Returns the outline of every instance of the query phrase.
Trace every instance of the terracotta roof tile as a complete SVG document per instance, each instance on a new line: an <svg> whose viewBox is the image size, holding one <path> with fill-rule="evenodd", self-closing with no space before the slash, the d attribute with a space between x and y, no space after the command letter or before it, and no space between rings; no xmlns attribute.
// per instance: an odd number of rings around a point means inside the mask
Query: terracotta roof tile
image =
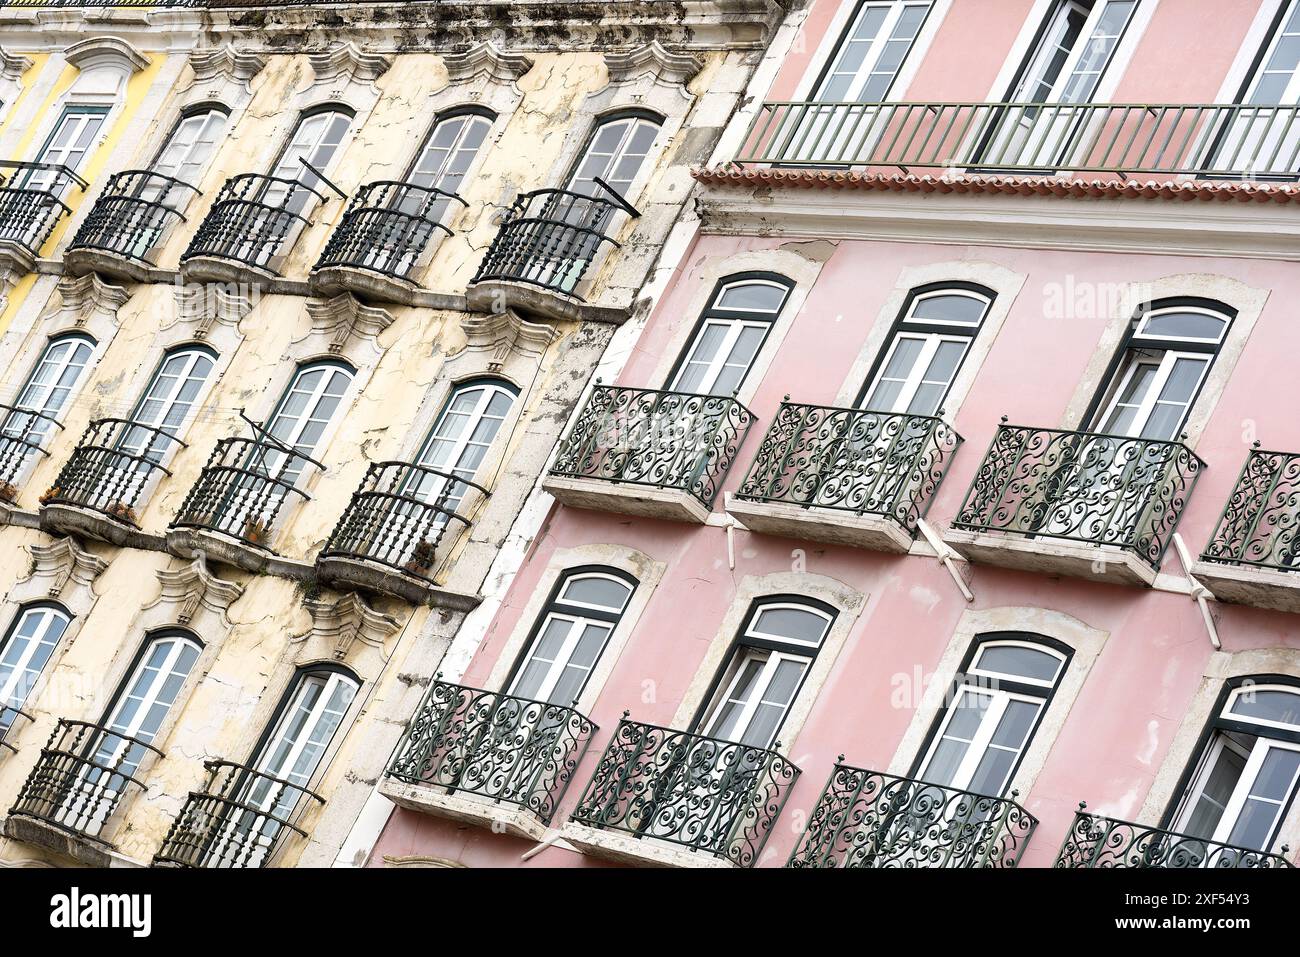
<svg viewBox="0 0 1300 957"><path fill-rule="evenodd" d="M828 170L730 166L717 168L696 168L691 173L698 182L715 186L766 186L806 189L825 189L923 193L1036 195L1093 198L1133 198L1193 201L1271 202L1291 203L1300 201L1300 189L1293 185L1195 180L1182 181L1098 179L995 175L958 175L944 176Z"/></svg>

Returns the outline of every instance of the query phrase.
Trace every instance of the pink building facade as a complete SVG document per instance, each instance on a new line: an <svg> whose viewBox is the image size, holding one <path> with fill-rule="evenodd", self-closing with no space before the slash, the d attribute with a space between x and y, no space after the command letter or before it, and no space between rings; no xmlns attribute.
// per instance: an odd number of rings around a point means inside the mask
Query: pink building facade
<svg viewBox="0 0 1300 957"><path fill-rule="evenodd" d="M580 400L541 487L556 500L484 637L433 681L378 789L396 805L369 857L370 865L557 866L1289 866L1300 837L1300 575L1295 536L1300 425L1292 409L1300 148L1300 4L1295 0L818 0L792 12L711 163L695 173L700 223L665 294L643 325L623 327L627 362Z"/></svg>

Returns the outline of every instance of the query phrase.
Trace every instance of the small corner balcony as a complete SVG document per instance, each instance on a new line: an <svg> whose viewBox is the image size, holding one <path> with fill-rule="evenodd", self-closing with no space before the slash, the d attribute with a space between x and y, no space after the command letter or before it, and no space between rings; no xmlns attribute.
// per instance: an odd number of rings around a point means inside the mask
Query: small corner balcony
<svg viewBox="0 0 1300 957"><path fill-rule="evenodd" d="M326 198L321 192L298 181L261 174L247 173L232 177L225 182L180 260L181 274L185 281L262 283L277 279L298 235L310 224L309 213Z"/></svg>
<svg viewBox="0 0 1300 957"><path fill-rule="evenodd" d="M138 778L139 765L151 753L161 758L162 752L147 742L86 722L61 719L18 795L3 825L6 837L51 850L83 864L103 867L112 864L114 846L104 835L110 828L127 787L145 788Z"/></svg>
<svg viewBox="0 0 1300 957"><path fill-rule="evenodd" d="M1294 181L1300 172L1300 108L1294 105L957 102L770 102L762 104L735 159L739 163L818 169L871 168L911 171L1029 175L1084 173L1122 178L1167 179L1182 177Z"/></svg>
<svg viewBox="0 0 1300 957"><path fill-rule="evenodd" d="M185 219L183 210L199 191L194 186L171 177L144 170L127 170L112 176L74 237L64 256L65 269L74 276L94 272L108 278L138 282L147 280L164 240L175 223Z"/></svg>
<svg viewBox="0 0 1300 957"><path fill-rule="evenodd" d="M190 792L168 831L162 845L153 858L153 865L189 868L260 868L268 865L282 845L308 834L296 823L311 806L325 804L324 799L304 787L233 762L218 760L204 762L207 780L199 790Z"/></svg>
<svg viewBox="0 0 1300 957"><path fill-rule="evenodd" d="M6 161L0 161L0 268L16 276L32 271L41 248L50 237L61 219L72 211L60 197L73 185L84 191L88 183L71 170L61 165Z"/></svg>
<svg viewBox="0 0 1300 957"><path fill-rule="evenodd" d="M389 461L372 463L317 559L318 576L324 584L341 589L362 589L402 599L413 604L432 602L466 611L478 604L478 597L451 593L440 587L451 552L471 523L467 515L491 494L483 487L449 472L413 463Z"/></svg>
<svg viewBox="0 0 1300 957"><path fill-rule="evenodd" d="M1285 856L1289 849L1283 846L1281 854L1246 848L1157 828L1088 813L1081 804L1054 864L1055 868L1136 868L1277 869L1294 867Z"/></svg>
<svg viewBox="0 0 1300 957"><path fill-rule="evenodd" d="M628 863L668 867L751 867L757 862L800 770L773 748L766 749L628 720L626 714L612 737L562 835L586 855Z"/></svg>
<svg viewBox="0 0 1300 957"><path fill-rule="evenodd" d="M634 218L640 213L597 179L606 192L594 197L561 189L543 189L520 195L504 216L497 233L466 292L469 308L492 312L508 307L544 319L579 320L593 315L593 308L581 295L588 272L603 250L620 246L611 236L624 215Z"/></svg>
<svg viewBox="0 0 1300 957"><path fill-rule="evenodd" d="M786 866L793 868L1008 868L1017 865L1039 821L1014 800L988 796L837 763L798 843Z"/></svg>
<svg viewBox="0 0 1300 957"><path fill-rule="evenodd" d="M166 430L120 418L104 418L91 422L51 487L40 496L40 525L47 532L84 537L120 546L154 548L151 536L141 531L139 513L161 479L172 474L161 462L186 444Z"/></svg>
<svg viewBox="0 0 1300 957"><path fill-rule="evenodd" d="M312 291L319 296L332 296L346 291L366 300L411 305L420 287L419 278L429 261L434 237L439 229L451 236L451 231L443 222L453 202L466 205L460 195L400 181L379 181L362 186L356 191L309 276Z"/></svg>
<svg viewBox="0 0 1300 957"><path fill-rule="evenodd" d="M922 518L962 438L938 417L874 412L784 402L770 426L737 493L727 496L726 510L753 532L901 554L908 552Z"/></svg>
<svg viewBox="0 0 1300 957"><path fill-rule="evenodd" d="M22 490L22 486L38 456L48 457L49 453L44 448L45 440L56 430L62 430L63 426L53 417L41 412L0 402L0 512L15 507Z"/></svg>
<svg viewBox="0 0 1300 957"><path fill-rule="evenodd" d="M166 537L166 547L174 554L187 557L197 548L213 559L252 572L265 572L277 558L273 546L291 506L309 497L298 486L307 467L324 468L317 461L264 437L255 439L236 437L220 439L170 525Z"/></svg>
<svg viewBox="0 0 1300 957"><path fill-rule="evenodd" d="M735 398L597 385L567 437L562 441L543 487L561 502L574 507L700 524L706 522L722 485L754 418Z"/></svg>
<svg viewBox="0 0 1300 957"><path fill-rule="evenodd" d="M448 683L436 678L419 710L409 723L380 784L380 792L400 806L430 815L489 828L533 841L542 840L597 727L573 708Z"/></svg>
<svg viewBox="0 0 1300 957"><path fill-rule="evenodd" d="M1300 483L1300 454L1252 449L1210 539L1191 573L1220 600L1273 610L1300 613Z"/></svg>
<svg viewBox="0 0 1300 957"><path fill-rule="evenodd" d="M1153 585L1162 559L1204 463L1182 443L1004 424L1000 425L945 539L969 561L1002 567L1130 585Z"/></svg>

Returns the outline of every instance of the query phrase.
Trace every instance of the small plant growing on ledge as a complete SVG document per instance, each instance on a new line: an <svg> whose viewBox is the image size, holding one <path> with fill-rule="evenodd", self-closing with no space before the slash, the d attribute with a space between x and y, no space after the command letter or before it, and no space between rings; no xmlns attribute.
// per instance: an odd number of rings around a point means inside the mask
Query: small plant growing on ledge
<svg viewBox="0 0 1300 957"><path fill-rule="evenodd" d="M62 491L60 487L56 485L47 489L38 499L39 504L44 505L60 496Z"/></svg>
<svg viewBox="0 0 1300 957"><path fill-rule="evenodd" d="M0 500L11 504L16 503L19 493L17 486L10 482L6 481L0 481Z"/></svg>
<svg viewBox="0 0 1300 957"><path fill-rule="evenodd" d="M269 538L270 531L266 523L256 519L247 519L244 525L242 537L247 542L254 545L265 545Z"/></svg>
<svg viewBox="0 0 1300 957"><path fill-rule="evenodd" d="M406 570L417 574L425 574L432 568L436 557L437 541L425 538L415 545L411 557L405 564Z"/></svg>
<svg viewBox="0 0 1300 957"><path fill-rule="evenodd" d="M129 504L120 501L111 505L107 510L107 514L112 517L122 521L133 525L137 524L137 516L133 509Z"/></svg>

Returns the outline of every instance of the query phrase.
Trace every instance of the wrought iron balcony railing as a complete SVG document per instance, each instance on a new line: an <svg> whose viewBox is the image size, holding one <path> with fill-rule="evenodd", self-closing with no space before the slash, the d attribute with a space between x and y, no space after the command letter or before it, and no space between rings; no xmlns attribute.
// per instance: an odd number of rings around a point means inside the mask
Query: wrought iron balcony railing
<svg viewBox="0 0 1300 957"><path fill-rule="evenodd" d="M127 525L138 526L136 509L159 474L170 476L172 472L161 464L161 460L177 447L187 446L179 438L163 429L120 418L103 418L90 423L68 461L59 472L54 484L40 498L41 505L62 504L94 510Z"/></svg>
<svg viewBox="0 0 1300 957"><path fill-rule="evenodd" d="M110 253L142 263L154 264L153 257L169 227L177 220L185 220L182 210L190 195L199 193L196 187L175 178L144 170L128 170L113 175L74 237L69 249L91 249Z"/></svg>
<svg viewBox="0 0 1300 957"><path fill-rule="evenodd" d="M737 162L810 167L886 167L937 170L966 168L977 171L1026 173L1085 172L1125 175L1181 175L1233 178L1294 178L1300 171L1300 107L1293 105L1046 103L857 103L771 102L762 105L737 156Z"/></svg>
<svg viewBox="0 0 1300 957"><path fill-rule="evenodd" d="M563 477L588 478L677 490L688 493L710 508L752 422L754 416L734 398L598 385L557 453L550 474Z"/></svg>
<svg viewBox="0 0 1300 957"><path fill-rule="evenodd" d="M1251 566L1282 571L1300 571L1300 472L1300 454L1251 450L1210 540L1201 556L1202 561Z"/></svg>
<svg viewBox="0 0 1300 957"><path fill-rule="evenodd" d="M88 722L60 719L9 813L37 819L61 830L102 842L100 832L116 809L128 784L145 787L134 775L149 751L161 757L163 752L148 743Z"/></svg>
<svg viewBox="0 0 1300 957"><path fill-rule="evenodd" d="M1062 539L1126 549L1154 569L1158 567L1204 463L1182 443L1010 425L1004 421L998 428L953 524L955 528Z"/></svg>
<svg viewBox="0 0 1300 957"><path fill-rule="evenodd" d="M173 822L152 863L195 868L253 868L265 866L290 831L306 838L306 833L294 821L310 802L325 803L324 799L304 787L229 761L215 760L204 763L209 778L200 790L191 792Z"/></svg>
<svg viewBox="0 0 1300 957"><path fill-rule="evenodd" d="M938 417L886 413L789 403L782 403L736 495L746 499L843 510L857 514L875 514L894 520L903 530L914 534L962 438Z"/></svg>
<svg viewBox="0 0 1300 957"><path fill-rule="evenodd" d="M573 708L447 683L438 678L432 685L420 709L409 724L386 772L388 776L413 785L429 785L521 807L531 812L544 824L550 823L597 726Z"/></svg>
<svg viewBox="0 0 1300 957"><path fill-rule="evenodd" d="M0 747L16 753L16 748L7 738L12 728L19 718L23 718L30 722L34 719L29 713L17 707L0 704Z"/></svg>
<svg viewBox="0 0 1300 957"><path fill-rule="evenodd" d="M840 758L789 861L788 867L847 868L1008 868L1016 865L1039 822L1013 799L998 798L844 765Z"/></svg>
<svg viewBox="0 0 1300 957"><path fill-rule="evenodd" d="M0 182L0 241L16 244L33 256L37 255L62 217L72 211L60 198L73 184L84 190L86 182L73 171L61 165L5 161L0 161L0 166L7 174Z"/></svg>
<svg viewBox="0 0 1300 957"><path fill-rule="evenodd" d="M506 213L497 233L472 282L499 280L523 283L581 299L576 290L598 253L606 245L619 247L609 234L619 212L637 218L639 212L606 186L606 194L591 196L560 189L543 189L520 195Z"/></svg>
<svg viewBox="0 0 1300 957"><path fill-rule="evenodd" d="M43 443L53 427L62 431L63 426L50 415L0 402L0 499L11 503L16 501L18 493L17 483L34 455L48 456L48 452L43 448Z"/></svg>
<svg viewBox="0 0 1300 957"><path fill-rule="evenodd" d="M1057 868L1289 868L1292 864L1282 855L1232 845L1087 813L1081 804L1055 862ZM1284 846L1281 854L1286 854L1289 849Z"/></svg>
<svg viewBox="0 0 1300 957"><path fill-rule="evenodd" d="M470 524L466 499L473 495L488 497L488 489L448 472L416 464L390 461L371 464L364 478L330 536L320 556L365 560L395 568L430 582L436 578L439 562L447 553L446 545Z"/></svg>
<svg viewBox="0 0 1300 957"><path fill-rule="evenodd" d="M627 720L623 717L572 815L574 821L596 828L618 830L635 836L673 843L748 867L756 863L800 770L775 751Z"/></svg>
<svg viewBox="0 0 1300 957"><path fill-rule="evenodd" d="M324 467L308 456L272 442L267 438L251 439L232 437L219 440L200 474L171 523L172 528L187 528L221 532L256 548L269 551L282 513L291 495L306 499L308 494L296 485L307 466Z"/></svg>
<svg viewBox="0 0 1300 957"><path fill-rule="evenodd" d="M309 223L306 213L325 198L323 194L299 181L259 174L246 173L232 177L225 182L182 257L182 262L197 257L214 257L233 261L262 270L276 272L298 232Z"/></svg>
<svg viewBox="0 0 1300 957"><path fill-rule="evenodd" d="M452 201L467 205L459 195L428 187L398 181L379 181L362 186L356 192L331 236L314 268L345 267L370 270L390 277L415 282L414 276L426 262L425 254L435 231L440 229L450 235L452 231L440 221Z"/></svg>

